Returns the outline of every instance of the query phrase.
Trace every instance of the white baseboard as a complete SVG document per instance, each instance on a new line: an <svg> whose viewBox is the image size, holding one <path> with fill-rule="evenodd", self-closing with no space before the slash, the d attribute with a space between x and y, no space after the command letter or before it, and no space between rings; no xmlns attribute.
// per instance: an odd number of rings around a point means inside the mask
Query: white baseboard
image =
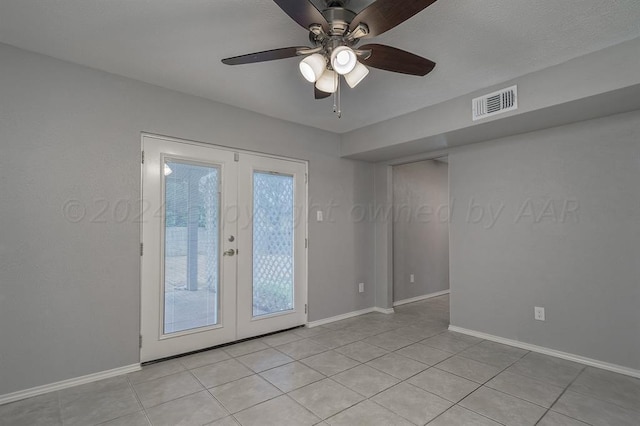
<svg viewBox="0 0 640 426"><path fill-rule="evenodd" d="M64 389L121 375L141 370L141 365L138 363L131 365L91 374L75 378L65 380L45 385L35 387L3 395L0 395L0 405L40 395L47 393Z"/></svg>
<svg viewBox="0 0 640 426"><path fill-rule="evenodd" d="M569 353L531 344L501 337L472 330L450 325L448 330L464 334L495 342L504 344L539 353L551 356L602 369L634 377L640 378L640 370L630 368Z"/></svg>
<svg viewBox="0 0 640 426"><path fill-rule="evenodd" d="M386 308L374 307L373 310L375 312L386 314L391 314L395 313L395 312L394 308Z"/></svg>
<svg viewBox="0 0 640 426"><path fill-rule="evenodd" d="M393 306L398 306L406 304L420 301L440 296L448 294L450 294L450 290L445 290L441 291L432 293L411 298L401 300L397 301L394 301Z"/></svg>
<svg viewBox="0 0 640 426"><path fill-rule="evenodd" d="M362 315L373 312L378 312L386 314L391 314L395 312L393 308L388 308L373 307L347 313L307 323L307 327L311 328L335 322Z"/></svg>
<svg viewBox="0 0 640 426"><path fill-rule="evenodd" d="M307 327L311 328L338 321L358 316L373 312L375 308L372 307L357 311L355 311L339 315L307 323Z"/></svg>

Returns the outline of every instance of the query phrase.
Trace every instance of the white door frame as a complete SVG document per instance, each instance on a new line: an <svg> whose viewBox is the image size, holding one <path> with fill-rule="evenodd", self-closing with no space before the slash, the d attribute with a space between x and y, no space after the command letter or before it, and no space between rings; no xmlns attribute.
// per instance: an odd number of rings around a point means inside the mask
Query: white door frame
<svg viewBox="0 0 640 426"><path fill-rule="evenodd" d="M307 322L307 286L295 283L306 283L307 278L307 228L306 177L307 169L305 164L292 160L252 154L240 154L240 158L246 155L252 157L252 161L240 162L239 171L239 185L242 189L238 196L238 205L243 206L250 206L253 212L253 180L254 172L265 172L293 178L294 199L303 199L299 209L294 208L293 214L294 236L293 252L294 260L294 290L293 310L273 313L262 316L253 317L253 305L251 301L253 297L253 271L249 268L238 268L237 322L238 338L245 338L267 333L276 329L285 329L297 326ZM238 242L243 252L238 256L248 256L253 263L251 255L253 251L253 237L252 221L239 224L241 228L248 227L244 230L238 230Z"/></svg>
<svg viewBox="0 0 640 426"><path fill-rule="evenodd" d="M299 284L300 294L296 294L296 304L298 308L304 310L304 316L300 324L292 324L291 326L301 325L307 322L308 272L308 252L306 243L308 236L308 181L307 177L308 165L307 161L268 154L260 153L223 146L142 132L141 137L142 155L143 163L152 160L144 156L144 139L152 139L202 148L227 152L235 157L236 163L240 155L245 154L249 156L261 157L265 159L272 159L296 163L304 166L304 180L302 180L304 187L304 194L300 204L304 207L299 219L303 221L300 226L305 247L302 258L296 260L302 271L300 274L296 274L296 280L302 280ZM144 315L149 313L143 312L144 307L142 289L141 291L140 309L141 333L141 361L143 362L179 354L231 342L237 340L270 332L278 331L262 327L255 328L250 334L239 332L237 312L233 322L235 328L233 337L226 334L221 340L216 340L213 344L193 349L181 350L179 344L171 345L171 352L160 356L149 357L148 355L143 356L144 352L143 348L148 343L143 341L143 335L145 340L153 337L149 336L149 332L143 333ZM147 206L145 202L145 194L143 190L145 183L145 165L141 165L141 216ZM141 253L141 265L140 288L144 289L144 255L151 255L151 253ZM232 303L230 295L220 295L225 298L220 301L221 311L225 310L222 304ZM226 250L225 241L225 235L221 233L221 251ZM236 284L233 302L237 309L238 304L237 295L238 287ZM143 232L143 225L140 229L141 249L146 237ZM197 333L184 333L187 338ZM244 256L251 252L245 247ZM237 270L233 277L238 283ZM236 184L235 191L239 192ZM215 330L218 327L210 327ZM231 260L227 258L224 262ZM176 333L178 336L183 333Z"/></svg>

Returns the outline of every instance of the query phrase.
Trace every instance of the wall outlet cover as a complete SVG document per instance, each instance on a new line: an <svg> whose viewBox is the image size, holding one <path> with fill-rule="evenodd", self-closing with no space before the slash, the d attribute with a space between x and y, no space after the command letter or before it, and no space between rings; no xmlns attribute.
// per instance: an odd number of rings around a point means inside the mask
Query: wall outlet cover
<svg viewBox="0 0 640 426"><path fill-rule="evenodd" d="M542 307L534 307L534 316L535 320L541 321L545 321L545 309Z"/></svg>
<svg viewBox="0 0 640 426"><path fill-rule="evenodd" d="M359 292L359 293L363 293L364 291L364 283L359 283L359 288L358 286Z"/></svg>

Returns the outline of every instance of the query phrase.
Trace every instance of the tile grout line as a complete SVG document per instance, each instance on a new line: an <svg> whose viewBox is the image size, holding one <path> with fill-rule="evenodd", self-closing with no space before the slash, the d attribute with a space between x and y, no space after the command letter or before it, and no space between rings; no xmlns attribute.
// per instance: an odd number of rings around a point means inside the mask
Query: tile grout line
<svg viewBox="0 0 640 426"><path fill-rule="evenodd" d="M617 406L619 408L636 412L640 413L640 407L638 408L626 407L615 402L603 399L600 397L573 389L575 390L570 391L586 397L592 398L601 402ZM589 368L598 368L596 367L585 366L576 377L574 381L585 371ZM619 374L618 372L613 374ZM573 384L573 381L570 383Z"/></svg>
<svg viewBox="0 0 640 426"><path fill-rule="evenodd" d="M134 395L138 403L142 409L142 410L149 425L153 425L152 424L150 420L146 409L142 403L142 402L131 381L129 376L127 374L126 378L130 388Z"/></svg>
<svg viewBox="0 0 640 426"><path fill-rule="evenodd" d="M315 424L321 423L325 420L322 418L314 413L309 409L303 405L299 403L287 393L284 393L284 397L285 396L290 399L293 403L301 407L309 413L316 417L320 419L320 422L319 422Z"/></svg>
<svg viewBox="0 0 640 426"><path fill-rule="evenodd" d="M464 379L469 380L480 385L475 389L471 392L466 395L452 406L457 406L461 408L465 409L490 420L500 424L505 425L503 423L497 420L477 412L472 409L460 405L460 401L461 402L472 394L476 392L480 389L486 386L486 384L492 380L499 375L506 371L507 369L526 356L530 351L525 352L519 359L513 362L488 379L482 383L476 382L475 381L445 370L441 370L434 366L437 369ZM526 402L530 402L516 396L487 387L488 388L504 394L521 400ZM468 358L463 357L463 358L496 368L499 368L479 361ZM471 347L478 345L487 340L482 340ZM443 360L443 362L447 360Z"/></svg>
<svg viewBox="0 0 640 426"><path fill-rule="evenodd" d="M262 376L261 373L275 369L280 367L298 362L298 360L293 359L293 361L258 372L252 369L237 358L259 352L266 349L262 349L257 351L248 353L248 354L239 355L235 358L233 355L229 354L233 359L239 362L247 368L252 371L253 374L242 378L225 383L209 388L203 385L208 393L223 407L236 422L240 424L240 421L236 418L236 414L244 411L266 402L270 401L282 396L288 396L291 400L297 404L301 406L306 410L309 411L306 407L289 397L287 392L282 391L281 389ZM211 389L231 383L235 381L243 379L252 376L257 376L272 386L280 392L280 394L273 397L244 408L236 413L232 413L216 396L211 393ZM212 365L221 362L226 361L224 360L207 365ZM272 347L268 347L274 349L284 355L287 355ZM317 380L319 381L329 377L323 375L323 379ZM310 384L317 383L316 382L308 383ZM196 380L197 380L201 383L196 376ZM318 373L322 375L319 371ZM300 389L298 388L293 390ZM312 413L314 416L316 415Z"/></svg>
<svg viewBox="0 0 640 426"><path fill-rule="evenodd" d="M339 414L369 399L366 396L362 395L354 390L332 379L331 380L331 376L326 378L330 380L339 386L343 387L348 390L364 398L364 399L353 404L329 416L325 419L322 419L320 423L324 422L327 419Z"/></svg>
<svg viewBox="0 0 640 426"><path fill-rule="evenodd" d="M414 423L406 417L378 403L370 398L368 400L374 404L375 404L384 409L387 410L401 418L406 420L410 423ZM387 389L392 389L390 388L394 387L398 385L395 385ZM449 409L447 408L448 409L444 411L446 411Z"/></svg>
<svg viewBox="0 0 640 426"><path fill-rule="evenodd" d="M459 405L459 403L455 403L448 409L441 413L433 419L428 422L426 426L427 426L436 420L437 418L442 416L449 411L452 407L457 407L461 409L469 411L480 416L503 426L507 426L505 424L473 410L463 406ZM463 398L460 401L468 396L472 393L476 391L474 390L468 394Z"/></svg>
<svg viewBox="0 0 640 426"><path fill-rule="evenodd" d="M569 389L570 387L586 369L587 367L585 366L584 365L580 371L569 384L567 384L563 391L559 395L545 412L541 418L536 422L534 426L538 425L541 420L547 415L549 411L553 411L551 409L561 398ZM566 415L565 416L584 423L589 425L589 423L583 421L572 417L562 413L558 413L564 415Z"/></svg>
<svg viewBox="0 0 640 426"><path fill-rule="evenodd" d="M526 356L530 351L525 352L519 359L513 362L501 370L483 383L479 383L459 375L440 369L435 366L439 364L437 364L432 367L449 374L451 374L466 380L479 384L477 388L467 394L458 401L453 404L449 409L452 407L457 406L461 408L472 412L482 417L486 418L499 424L504 425L503 423L497 420L477 412L469 408L463 406L458 404L472 394L486 385L490 381L505 371L514 364ZM474 344L463 350L464 351L470 348L478 345L487 340L482 340ZM442 361L443 362L457 355L462 351L454 354L448 358ZM469 358L465 358L482 364L489 365ZM436 417L436 418L442 415L449 410L445 410L445 411ZM516 396L504 393L507 395L517 398ZM435 418L428 422L431 423Z"/></svg>
<svg viewBox="0 0 640 426"><path fill-rule="evenodd" d="M386 374L395 379L401 381L384 389L376 393L370 397L365 396L345 385L339 382L334 379L331 380L359 395L365 399L361 401L334 414L328 418L335 416L348 409L363 402L368 400L377 405L397 415L398 414L384 407L372 400L372 398L383 392L396 386L404 382L410 378L422 372L427 370L433 366L430 366L426 369L404 380L403 380L377 369L374 367L366 365L366 363L363 363L358 360L351 358L347 355L341 354L355 361L360 363L359 365L352 367L334 375L326 378L330 378L354 369L361 366L365 365L378 371L384 374ZM393 353L396 351L408 346L415 344L419 344L420 340L407 345L401 347L393 351L389 351L385 348L372 344L371 345L389 352L382 355L374 358L366 362L370 362L372 361ZM347 346L354 343L363 341L369 337L365 337L365 338L333 349L337 349L344 346ZM444 330L441 332L429 337L422 340L424 340L444 333L448 330ZM371 337L388 332L389 331L385 331L377 334L370 337ZM402 328L401 326L397 328ZM369 344L371 343L363 342ZM454 356L455 354L450 355ZM405 417L399 416L403 418Z"/></svg>
<svg viewBox="0 0 640 426"><path fill-rule="evenodd" d="M149 407L145 407L135 389L134 385L130 381L129 376L127 379L135 395L143 410L148 417L147 409L151 409L167 403L181 399L190 396L194 395L200 392L208 390L197 378L188 368L183 371L181 371L164 376L138 383L139 384L147 383L154 380L166 378L171 376L185 373L189 373L192 378L202 387L202 389L182 395L178 397L153 405Z"/></svg>

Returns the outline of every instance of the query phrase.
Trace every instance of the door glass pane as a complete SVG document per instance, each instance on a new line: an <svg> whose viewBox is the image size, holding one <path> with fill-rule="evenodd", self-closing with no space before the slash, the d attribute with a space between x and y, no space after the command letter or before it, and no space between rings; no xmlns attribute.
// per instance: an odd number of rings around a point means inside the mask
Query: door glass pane
<svg viewBox="0 0 640 426"><path fill-rule="evenodd" d="M254 317L293 309L293 272L294 204L294 181L292 176L283 175L261 172L254 172L253 179L253 286L253 313Z"/></svg>
<svg viewBox="0 0 640 426"><path fill-rule="evenodd" d="M219 187L220 171L218 167L189 164L170 160L164 163L165 187L165 199L164 212L165 216L164 287L164 333L168 334L218 324L219 266L219 220L220 200Z"/></svg>

